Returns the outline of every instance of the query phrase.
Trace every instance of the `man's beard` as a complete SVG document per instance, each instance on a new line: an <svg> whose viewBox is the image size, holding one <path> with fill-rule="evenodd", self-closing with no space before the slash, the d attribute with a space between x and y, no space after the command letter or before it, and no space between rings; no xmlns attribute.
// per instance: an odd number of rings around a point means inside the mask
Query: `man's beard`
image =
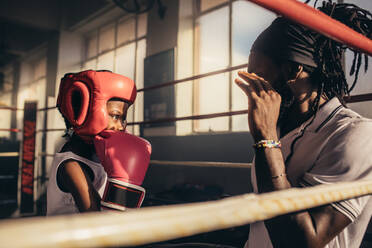
<svg viewBox="0 0 372 248"><path fill-rule="evenodd" d="M286 119L288 115L288 112L294 101L294 97L292 92L290 88L284 79L279 79L281 80L277 80L273 87L278 92L281 97L281 104L279 116L278 121L278 125Z"/></svg>

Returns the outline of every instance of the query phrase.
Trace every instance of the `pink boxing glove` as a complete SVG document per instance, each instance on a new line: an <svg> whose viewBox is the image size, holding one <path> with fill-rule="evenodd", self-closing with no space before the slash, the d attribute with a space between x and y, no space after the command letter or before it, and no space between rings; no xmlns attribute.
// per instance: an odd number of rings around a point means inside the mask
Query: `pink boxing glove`
<svg viewBox="0 0 372 248"><path fill-rule="evenodd" d="M105 130L94 137L94 143L96 152L106 172L108 177L104 193L101 202L101 206L111 209L121 210L123 211L127 208L139 208L143 201L145 194L145 189L140 186L143 181L149 164L151 152L151 146L149 142L144 139L138 137L125 132L119 131Z"/></svg>

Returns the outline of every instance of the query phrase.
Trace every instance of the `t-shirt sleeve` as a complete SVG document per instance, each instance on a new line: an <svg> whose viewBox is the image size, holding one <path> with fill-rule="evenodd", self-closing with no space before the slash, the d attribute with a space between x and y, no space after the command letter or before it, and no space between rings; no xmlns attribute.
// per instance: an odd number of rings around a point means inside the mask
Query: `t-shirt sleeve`
<svg viewBox="0 0 372 248"><path fill-rule="evenodd" d="M354 181L359 180L372 180L372 121L363 119L352 122L334 133L320 153L315 163L311 169L305 173L299 183L303 186L313 186L321 184L330 184L338 182ZM364 196L330 204L335 208L346 216L352 221L355 221L360 214L367 203L370 196Z"/></svg>

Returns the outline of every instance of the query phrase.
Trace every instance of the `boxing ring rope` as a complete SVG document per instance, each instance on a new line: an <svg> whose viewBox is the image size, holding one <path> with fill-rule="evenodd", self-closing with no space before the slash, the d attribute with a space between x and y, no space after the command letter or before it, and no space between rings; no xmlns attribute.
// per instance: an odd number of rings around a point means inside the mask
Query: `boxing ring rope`
<svg viewBox="0 0 372 248"><path fill-rule="evenodd" d="M35 132L51 132L60 131L64 131L67 129L65 128L55 128L51 129L39 129Z"/></svg>
<svg viewBox="0 0 372 248"><path fill-rule="evenodd" d="M38 109L37 111L46 111L58 108L55 106L52 107L47 107Z"/></svg>
<svg viewBox="0 0 372 248"><path fill-rule="evenodd" d="M208 119L229 116L240 115L248 113L248 110L240 110L236 111L231 111L216 113L200 115L195 115L180 117L176 117L162 118L150 120L134 122L128 122L127 125L140 125L158 123L172 122L188 120L195 120ZM368 93L370 94L365 94L350 96L345 96L344 98L346 102L347 103L351 103L367 101L372 101L372 93ZM48 132L61 131L65 131L65 129L63 128L55 128L53 129L40 129L36 131L39 132ZM47 110L57 108L55 107L49 107Z"/></svg>
<svg viewBox="0 0 372 248"><path fill-rule="evenodd" d="M200 115L195 115L179 117L174 117L164 118L142 121L134 122L130 122L126 125L138 125L158 123L172 122L188 120L197 120L214 118L230 116L246 114L249 110L240 110L238 111L231 111ZM138 92L156 89L170 86L181 83L188 82L198 79L221 73L228 72L239 69L248 67L246 63L241 65L237 66L215 71L186 78L169 82L164 83L153 86L143 88L138 90ZM369 94L364 94L348 96L345 96L344 99L347 103L351 103L368 101L372 101L372 93L367 93ZM64 131L64 128L54 128L52 129L40 129L36 132L45 132ZM58 108L54 106L39 109L36 111L46 111ZM10 107L0 107L0 109L23 110L23 109L14 108ZM17 129L0 129L0 131L12 131ZM23 131L19 129L14 132L18 132Z"/></svg>
<svg viewBox="0 0 372 248"><path fill-rule="evenodd" d="M195 120L208 119L226 116L240 115L243 114L248 113L248 110L242 110L238 111L232 111L209 114L199 115L194 115L182 117L164 118L149 120L145 121L133 122L128 123L127 125L138 125L154 123L173 122L177 121L190 120Z"/></svg>
<svg viewBox="0 0 372 248"><path fill-rule="evenodd" d="M157 165L169 165L190 166L203 166L208 167L206 166L213 167L225 167L244 168L249 168L253 165L250 163L239 163L235 162L205 161L178 161L158 160L150 160L150 164ZM42 156L49 157L53 157L56 155L54 154L50 154L42 152L41 152L37 155ZM0 155L1 157L1 152Z"/></svg>
<svg viewBox="0 0 372 248"><path fill-rule="evenodd" d="M189 77L182 79L172 81L159 84L153 86L145 87L141 89L137 90L137 92L146 91L152 90L164 87L173 86L173 85L189 81L191 81L218 74L232 71L240 69L244 69L247 68L248 64L242 64L240 65L231 67L224 69L214 71Z"/></svg>
<svg viewBox="0 0 372 248"><path fill-rule="evenodd" d="M299 211L347 199L372 193L372 181L360 181L310 187L300 189L296 188L263 194L247 194L204 203L197 203L157 207L151 207L120 213L104 212L75 215L55 217L43 217L14 220L8 220L0 222L0 238L2 247L22 247L26 248L59 247L96 247L119 246L134 246L163 241L226 228L243 225L272 218L276 216Z"/></svg>
<svg viewBox="0 0 372 248"><path fill-rule="evenodd" d="M130 122L126 124L128 125L136 125L149 124L156 123L173 122L187 120L195 120L208 119L227 116L239 115L248 113L248 110L242 110L238 111L232 111L209 114L199 115L194 115L181 117L177 117L163 118L144 121L134 122ZM40 129L36 131L38 132L46 132L61 131L65 131L65 128L57 128L53 129Z"/></svg>
<svg viewBox="0 0 372 248"><path fill-rule="evenodd" d="M200 115L195 115L180 117L176 117L162 118L150 120L134 122L128 122L127 125L140 125L158 123L172 122L188 120L195 120L208 119L229 116L240 115L248 113L248 110L240 110L236 111L231 111L208 114ZM367 101L372 101L372 93L368 93L370 94L365 94L350 96L345 96L344 99L347 103L351 103ZM53 129L40 129L36 131L39 132L46 132L61 131L65 131L65 129L63 128L55 128ZM50 107L46 109L52 109L57 107Z"/></svg>
<svg viewBox="0 0 372 248"><path fill-rule="evenodd" d="M0 152L0 157L15 157L19 156L20 153L18 152Z"/></svg>
<svg viewBox="0 0 372 248"><path fill-rule="evenodd" d="M21 132L22 130L23 129L13 128L0 128L0 131L4 131L15 132Z"/></svg>
<svg viewBox="0 0 372 248"><path fill-rule="evenodd" d="M371 101L372 99L372 93L368 93L370 94L364 94L349 96L345 96L344 99L346 103L353 103L367 101Z"/></svg>
<svg viewBox="0 0 372 248"><path fill-rule="evenodd" d="M285 17L316 31L330 38L371 55L372 55L372 40L353 30L342 23L319 11L303 3L296 0L247 0L249 1Z"/></svg>
<svg viewBox="0 0 372 248"><path fill-rule="evenodd" d="M18 108L9 106L0 106L0 110L10 110L14 111L23 110L22 108Z"/></svg>
<svg viewBox="0 0 372 248"><path fill-rule="evenodd" d="M213 161L215 162L209 161L175 161L157 160L150 160L150 164L159 165L172 165L189 166L216 167L225 167L244 168L249 168L253 165L250 163L246 163L226 162L221 162Z"/></svg>

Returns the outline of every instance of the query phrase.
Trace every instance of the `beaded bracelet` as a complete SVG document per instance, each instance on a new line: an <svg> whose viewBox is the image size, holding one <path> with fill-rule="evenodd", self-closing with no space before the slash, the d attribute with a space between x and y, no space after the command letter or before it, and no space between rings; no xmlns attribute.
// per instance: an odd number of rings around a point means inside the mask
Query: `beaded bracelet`
<svg viewBox="0 0 372 248"><path fill-rule="evenodd" d="M280 141L270 140L262 140L253 145L253 147L257 149L260 148L281 148L281 143Z"/></svg>

